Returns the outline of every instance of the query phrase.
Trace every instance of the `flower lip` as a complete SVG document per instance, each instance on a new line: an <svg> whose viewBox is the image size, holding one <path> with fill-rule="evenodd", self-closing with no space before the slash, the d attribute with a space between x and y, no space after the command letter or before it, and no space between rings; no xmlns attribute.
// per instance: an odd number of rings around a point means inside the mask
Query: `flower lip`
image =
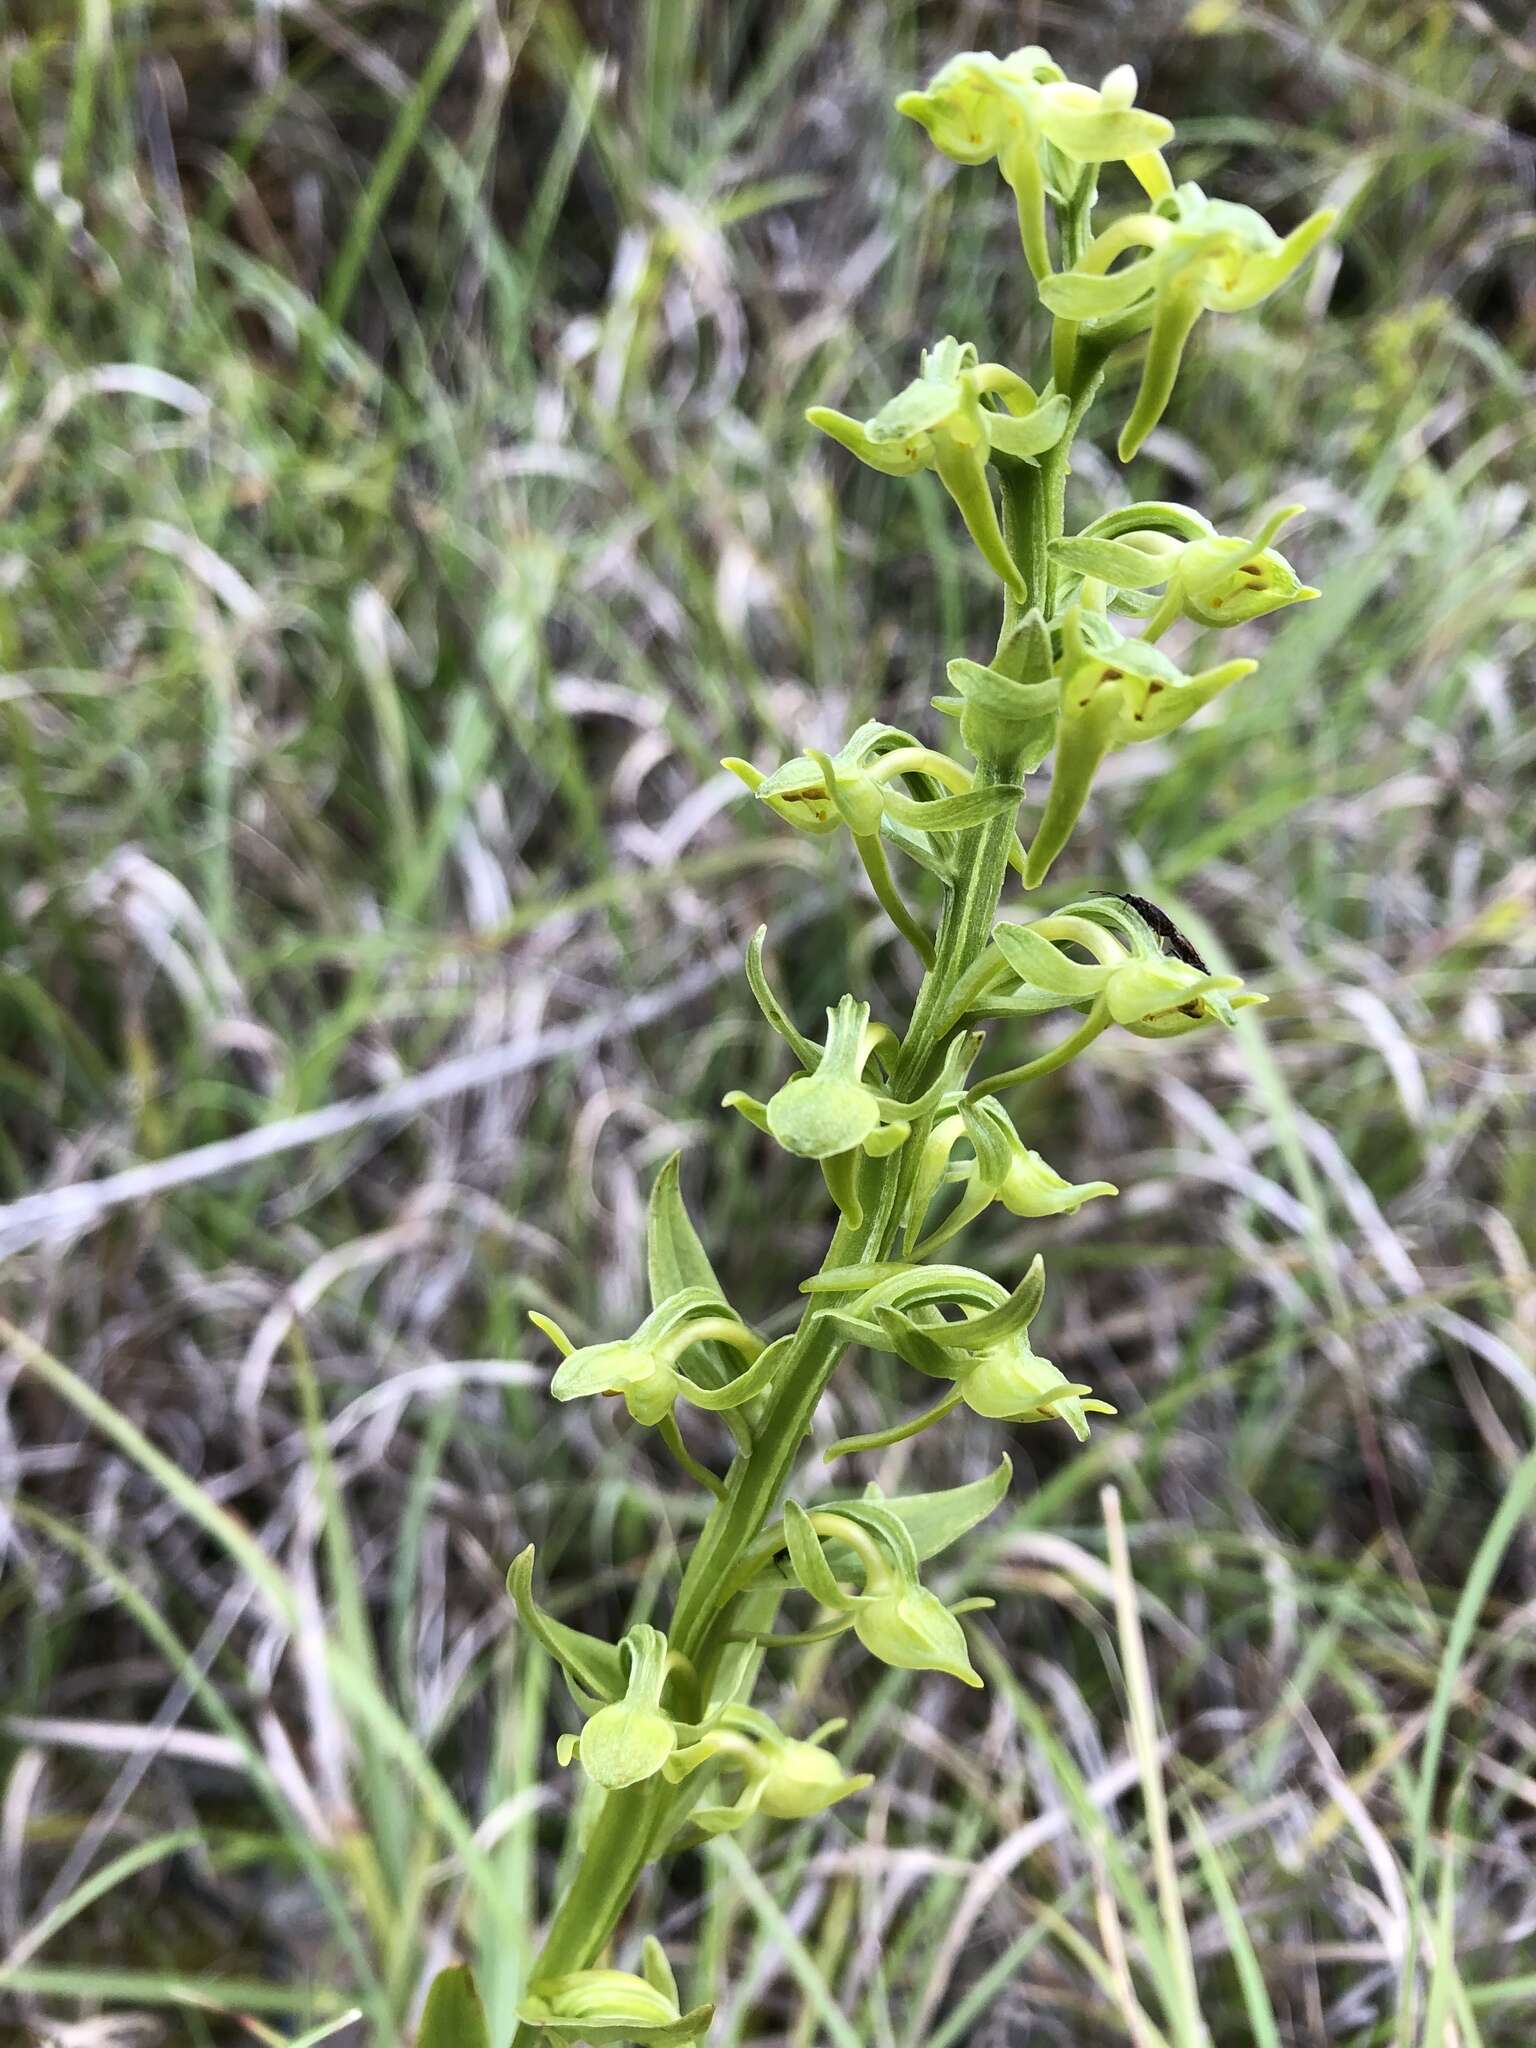
<svg viewBox="0 0 1536 2048"><path fill-rule="evenodd" d="M768 1107L769 1132L784 1149L803 1158L821 1159L835 1156L862 1144L881 1123L880 1109L875 1096L862 1082L808 1074L791 1080L770 1100Z"/></svg>
<svg viewBox="0 0 1536 2048"><path fill-rule="evenodd" d="M585 1772L604 1789L617 1790L655 1776L677 1745L677 1731L671 1719L661 1712L638 1707L622 1701L599 1710L587 1722L581 1733L579 1753Z"/></svg>

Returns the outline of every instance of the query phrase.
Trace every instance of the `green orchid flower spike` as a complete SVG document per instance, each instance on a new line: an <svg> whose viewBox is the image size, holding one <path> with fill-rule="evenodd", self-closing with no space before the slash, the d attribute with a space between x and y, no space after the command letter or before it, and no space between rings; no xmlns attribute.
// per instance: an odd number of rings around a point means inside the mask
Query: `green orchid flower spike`
<svg viewBox="0 0 1536 2048"><path fill-rule="evenodd" d="M1025 871L1026 887L1035 887L1045 879L1076 824L1100 764L1109 752L1124 746L1166 736L1232 684L1256 669L1256 660L1234 659L1189 676L1147 640L1121 636L1102 613L1086 613L1074 605L1061 620L1060 695L1055 755L1050 792L1030 848Z"/></svg>
<svg viewBox="0 0 1536 2048"><path fill-rule="evenodd" d="M698 1741L678 1751L664 1768L667 1779L677 1784L711 1764L742 1776L742 1787L734 1803L694 1806L689 1819L705 1835L734 1832L759 1813L769 1818L789 1820L810 1818L873 1784L872 1773L849 1775L821 1744L847 1726L841 1718L827 1722L804 1741L784 1736L768 1717L745 1705L727 1704Z"/></svg>
<svg viewBox="0 0 1536 2048"><path fill-rule="evenodd" d="M1001 1210L1016 1234L1117 1192L1110 1178L1071 1178L1029 1145L1001 1097L1082 1057L1111 1026L1154 1041L1233 1021L1261 997L1207 962L1155 901L1099 890L1032 919L1000 911L1011 867L1031 889L1053 875L1106 756L1143 740L1164 740L1257 665L1250 657L1184 668L1171 633L1253 623L1315 595L1275 544L1298 508L1284 506L1227 535L1199 510L1163 499L1115 507L1066 530L1068 468L1113 355L1144 344L1140 385L1119 442L1128 461L1161 418L1199 315L1252 308L1295 275L1333 220L1323 209L1283 237L1252 211L1172 181L1169 122L1137 105L1136 75L1123 64L1089 88L1032 45L1005 55L961 53L897 105L960 164L995 163L1014 196L1025 260L1016 267L1051 321L1050 352L1026 377L951 335L924 353L918 377L865 420L813 406L807 420L883 475L936 474L1001 588L995 643L955 647L935 709L953 721L954 750L872 719L834 750L802 744L766 772L735 756L725 762L761 805L835 858L846 832L888 929L867 952L864 883L855 956L879 962L881 1016L858 991L832 1004L820 1042L803 1031L767 977L763 928L746 945L746 980L763 1019L795 1064L764 1101L733 1088L723 1099L786 1153L762 1188L765 1232L801 1160L817 1166L831 1195L823 1260L767 1344L733 1308L685 1204L678 1156L661 1166L647 1208L644 1268L650 1311L628 1337L577 1347L548 1316L533 1317L562 1353L550 1390L561 1403L613 1395L707 1495L702 1517L671 1510L655 1559L635 1540L615 1582L643 1586L646 1614L614 1642L559 1619L536 1599L531 1545L509 1570L521 1654L553 1660L581 1719L556 1752L591 1782L573 1826L510 2048L560 2042L679 2044L703 2037L711 2008L684 2009L663 1952L648 1939L640 1975L609 1967L635 1901L659 1898L668 1857L764 1820L790 1827L848 1803L872 1781L833 1754L834 1721L802 1740L753 1702L761 1672L813 1642L978 1687L964 1617L990 1600L948 1596L922 1575L941 1554L961 1585L966 1537L1007 1498L1013 1473L997 1434L1037 1424L1080 1444L1111 1406L1033 1346L1046 1278L1037 1254L1012 1290L949 1250L976 1221ZM944 1426L991 1444L965 1485L908 1493L827 1486L825 1465L888 1450ZM934 1383L929 1398L860 1436L818 1437L823 1401L851 1350L884 1355ZM463 1969L447 1973L430 2009L447 2029L477 2010ZM1120 219L1095 220L1101 178L1119 163L1141 187ZM718 1474L682 1442L682 1409L719 1416L695 1427L731 1452ZM764 1267L759 1245L731 1248L743 1271ZM1078 462L1077 491L1092 488L1096 465ZM858 665L833 688L863 691ZM974 1078L986 1041L1003 1050ZM723 1963L706 1938L700 1967Z"/></svg>
<svg viewBox="0 0 1536 2048"><path fill-rule="evenodd" d="M1189 508L1171 504L1143 505L1116 510L1090 523L1078 536L1052 544L1052 558L1075 579L1084 606L1099 598L1111 608L1148 618L1142 637L1153 642L1180 617L1211 628L1247 623L1284 607L1316 598L1320 592L1302 583L1289 562L1271 543L1305 508L1292 504L1275 509L1260 525L1254 538L1219 535L1207 520ZM1162 587L1162 598L1150 595Z"/></svg>
<svg viewBox="0 0 1536 2048"><path fill-rule="evenodd" d="M1073 323L1131 318L1149 325L1150 339L1137 398L1118 442L1120 460L1129 462L1162 417L1176 381L1185 344L1202 311L1242 312L1256 307L1292 277L1325 236L1337 216L1332 209L1319 209L1283 239L1250 207L1207 198L1197 184L1183 184L1148 212L1123 216L1090 243L1073 269L1040 281L1040 296L1050 311ZM1119 259L1139 247L1148 253L1117 269Z"/></svg>
<svg viewBox="0 0 1536 2048"><path fill-rule="evenodd" d="M714 2006L704 2004L686 2013L681 2011L676 1979L657 1940L649 1935L644 1943L643 1976L613 1969L581 1969L533 1981L518 2013L520 2025L551 2042L592 2044L635 2044L635 2048L679 2048L704 2036L713 2018Z"/></svg>
<svg viewBox="0 0 1536 2048"><path fill-rule="evenodd" d="M1006 544L986 468L993 451L1030 463L1056 444L1065 430L1069 409L1066 397L1054 393L1042 399L1025 380L998 363L981 364L975 346L947 337L922 355L920 375L863 424L826 407L811 407L805 418L868 465L890 476L906 476L932 468L953 498L980 553L1013 596L1025 597L1024 576Z"/></svg>
<svg viewBox="0 0 1536 2048"><path fill-rule="evenodd" d="M1076 172L1108 162L1124 162L1152 200L1162 198L1173 186L1159 152L1174 136L1171 122L1136 107L1137 76L1129 65L1118 66L1097 89L1070 82L1042 48L1027 45L1003 60L984 52L967 52L946 62L924 91L904 93L896 101L897 110L921 124L940 151L962 164L979 165L994 158L1015 195L1022 246L1032 274L1041 281L1052 273L1045 216L1048 185L1064 198Z"/></svg>
<svg viewBox="0 0 1536 2048"><path fill-rule="evenodd" d="M672 1757L679 1744L679 1726L660 1704L667 1680L682 1662L669 1649L665 1635L651 1626L639 1624L629 1630L617 1645L626 1680L623 1697L594 1711L578 1735L562 1734L557 1745L558 1761L565 1767L579 1759L587 1776L604 1789L617 1790L655 1776Z"/></svg>

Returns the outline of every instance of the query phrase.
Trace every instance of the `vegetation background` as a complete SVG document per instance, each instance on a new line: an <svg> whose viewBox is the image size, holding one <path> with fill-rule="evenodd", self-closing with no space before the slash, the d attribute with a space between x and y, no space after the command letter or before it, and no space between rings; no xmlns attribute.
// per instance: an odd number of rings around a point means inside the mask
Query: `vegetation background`
<svg viewBox="0 0 1536 2048"><path fill-rule="evenodd" d="M714 1106L778 1075L737 968L759 919L801 1014L902 973L845 856L776 830L716 767L722 750L769 760L874 714L927 729L944 656L990 647L990 601L939 492L856 473L802 426L808 401L868 411L946 328L1028 367L1027 290L1000 182L939 161L890 101L957 48L1044 41L1078 77L1128 59L1179 130L1177 172L1290 223L1318 202L1346 208L1337 251L1255 320L1204 322L1174 411L1130 479L1236 527L1277 496L1311 506L1291 552L1324 598L1276 621L1262 673L1176 741L1114 762L1066 880L1149 894L1271 997L1233 1036L1160 1047L1119 1036L1028 1101L1026 1130L1050 1160L1124 1190L1071 1222L994 1232L984 1256L1008 1275L1041 1243L1053 1275L1045 1349L1120 1405L1082 1455L1051 1429L1012 1433L1015 1490L964 1566L999 1605L978 1631L985 1695L821 1651L786 1674L785 1717L851 1713L847 1756L880 1775L867 1801L679 1864L655 1910L690 1994L722 1999L717 2042L903 2048L1529 2042L1536 2031L1536 1346L1536 854L1530 403L1536 308L1536 60L1519 0L1154 0L1027 6L984 0L285 0L14 0L0 21L0 1540L0 2042L265 2042L405 2040L428 1972L469 1953L504 2028L560 1853L562 1689L512 1628L505 1565L532 1538L566 1607L615 1630L655 1598L698 1503L609 1412L555 1410L528 1306L607 1335L636 1313L648 1179L671 1150L734 1299L773 1327L828 1228L818 1182ZM942 1485L995 1463L997 1431L957 1420L869 1470ZM863 1428L910 1387L850 1363L827 1432ZM1085 447L1073 487L1085 515L1127 490L1113 461ZM1119 1487L1128 1548L1106 1542L1103 1482ZM185 1153L255 1132L221 1173ZM140 1166L105 1199L62 1192Z"/></svg>

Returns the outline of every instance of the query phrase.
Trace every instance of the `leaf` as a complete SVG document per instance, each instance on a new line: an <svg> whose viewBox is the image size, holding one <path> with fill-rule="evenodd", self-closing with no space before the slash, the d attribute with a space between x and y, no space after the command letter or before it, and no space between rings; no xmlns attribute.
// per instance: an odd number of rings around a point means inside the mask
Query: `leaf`
<svg viewBox="0 0 1536 2048"><path fill-rule="evenodd" d="M986 787L922 803L903 797L897 792L887 792L886 807L889 815L912 829L955 831L970 829L1008 810L1016 809L1022 797L1022 789L1016 785L993 784Z"/></svg>
<svg viewBox="0 0 1536 2048"><path fill-rule="evenodd" d="M523 1624L561 1668L580 1706L587 1710L592 1699L610 1702L624 1697L627 1675L618 1647L563 1624L547 1614L535 1602L532 1586L534 1546L529 1545L514 1561L508 1572L508 1586Z"/></svg>
<svg viewBox="0 0 1536 2048"><path fill-rule="evenodd" d="M1005 1455L996 1470L980 1479L955 1488L885 1500L871 1482L865 1499L881 1501L887 1510L904 1524L920 1561L926 1561L948 1548L994 1511L1006 1495L1011 1479L1012 1461Z"/></svg>
<svg viewBox="0 0 1536 2048"><path fill-rule="evenodd" d="M647 1217L647 1265L653 1309L683 1289L703 1288L724 1304L725 1295L686 1208L680 1186L680 1153L675 1153L662 1165L650 1193ZM727 1348L711 1342L695 1346L690 1356L690 1377L715 1391L727 1385L740 1369L740 1362Z"/></svg>
<svg viewBox="0 0 1536 2048"><path fill-rule="evenodd" d="M809 1517L799 1504L791 1500L786 1502L783 1519L793 1573L798 1584L824 1607L836 1611L847 1607L836 1576L829 1567L821 1540Z"/></svg>
<svg viewBox="0 0 1536 2048"><path fill-rule="evenodd" d="M1093 577L1116 589L1145 590L1166 583L1174 569L1176 557L1173 552L1156 553L1123 540L1090 536L1050 542L1050 554L1062 568L1079 577Z"/></svg>
<svg viewBox="0 0 1536 2048"><path fill-rule="evenodd" d="M799 1031L768 982L762 958L767 926L759 926L750 940L746 957L746 970L749 986L766 1021L789 1044L807 1073L813 1073L820 1063L821 1049ZM683 1222L691 1230L685 1214Z"/></svg>
<svg viewBox="0 0 1536 2048"><path fill-rule="evenodd" d="M1033 458L1056 444L1065 430L1069 415L1069 402L1065 394L1056 394L1020 417L990 413L985 418L991 446L1003 453L1025 459Z"/></svg>
<svg viewBox="0 0 1536 2048"><path fill-rule="evenodd" d="M993 929L993 942L1011 970L1029 988L1049 992L1065 1002L1088 1000L1097 994L1105 978L1105 970L1096 963L1088 966L1071 959L1048 939L1039 936L1031 927L1002 922Z"/></svg>
<svg viewBox="0 0 1536 2048"><path fill-rule="evenodd" d="M417 2048L490 2048L490 2035L485 2011L468 1965L454 1964L440 1971L430 1986L417 2039Z"/></svg>
<svg viewBox="0 0 1536 2048"><path fill-rule="evenodd" d="M709 1259L685 1208L680 1186L680 1154L675 1153L663 1164L650 1193L647 1222L648 1273L653 1309L686 1288L705 1288L723 1301L724 1295Z"/></svg>

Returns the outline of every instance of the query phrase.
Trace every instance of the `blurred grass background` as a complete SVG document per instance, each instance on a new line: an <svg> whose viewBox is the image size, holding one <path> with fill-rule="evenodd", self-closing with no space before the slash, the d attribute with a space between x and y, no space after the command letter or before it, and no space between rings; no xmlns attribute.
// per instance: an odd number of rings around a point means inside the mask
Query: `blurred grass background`
<svg viewBox="0 0 1536 2048"><path fill-rule="evenodd" d="M1337 253L1256 319L1204 322L1172 415L1129 476L1085 445L1072 486L1084 516L1132 490L1194 501L1230 531L1277 497L1312 508L1289 551L1324 598L1266 629L1263 671L1189 732L1111 764L1066 881L1149 894L1271 997L1260 1023L1168 1048L1115 1038L1020 1110L1048 1159L1124 1191L1069 1222L982 1233L978 1260L1009 1276L1042 1243L1052 1278L1044 1349L1120 1406L1081 1456L1044 1430L1012 1433L1015 1491L963 1568L999 1605L978 1631L990 1687L979 1699L822 1651L784 1675L786 1718L851 1712L847 1757L880 1775L867 1802L678 1864L653 1909L690 1994L722 1998L721 2044L1527 2044L1536 2025L1533 1355L1536 537L1529 520L1536 64L1522 9L1419 0L1005 6L994 0L510 0L390 6L370 0L17 0L0 29L0 1315L0 1532L0 2041L299 2041L355 2009L347 2040L406 2041L427 1973L468 1953L504 2030L560 1851L562 1690L509 1626L505 1565L531 1539L566 1608L614 1631L655 1603L698 1505L610 1414L552 1410L528 1305L608 1335L641 1303L644 1191L671 1149L732 1297L773 1328L825 1241L820 1186L713 1106L778 1074L737 969L757 921L802 1018L851 986L896 1005L907 973L842 852L774 832L715 765L724 750L768 761L874 714L927 730L945 656L990 649L991 601L938 490L888 484L811 444L804 404L869 411L946 329L1026 368L1040 341L999 181L940 162L889 101L957 48L1044 40L1077 77L1129 60L1180 132L1176 171L1291 223L1315 203L1345 208ZM954 1421L860 1474L937 1486L995 1463L997 1431ZM912 1389L857 1361L839 1375L825 1434L864 1428ZM258 1129L269 1155L219 1175L181 1155ZM99 1214L59 1192L139 1165L151 1171ZM362 1096L368 1110L317 1143L287 1121ZM1097 1498L1115 1481L1125 1543Z"/></svg>

